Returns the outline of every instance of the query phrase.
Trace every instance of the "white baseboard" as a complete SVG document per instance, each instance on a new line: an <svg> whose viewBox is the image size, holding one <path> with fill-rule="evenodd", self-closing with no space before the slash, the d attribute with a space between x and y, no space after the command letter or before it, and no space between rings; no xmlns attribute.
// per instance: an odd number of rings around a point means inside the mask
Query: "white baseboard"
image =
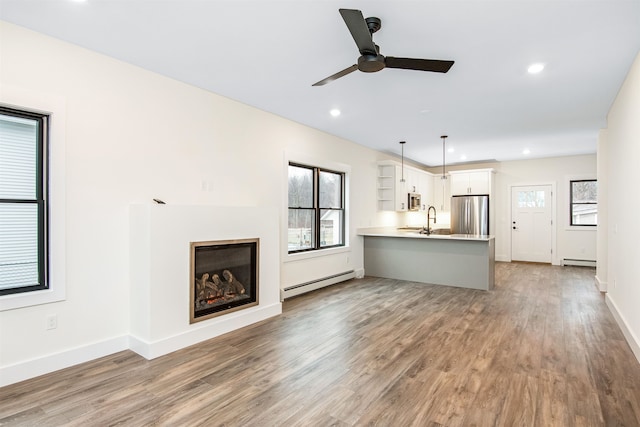
<svg viewBox="0 0 640 427"><path fill-rule="evenodd" d="M596 275L595 278L600 292L607 292L608 289L607 282L603 281Z"/></svg>
<svg viewBox="0 0 640 427"><path fill-rule="evenodd" d="M278 303L267 306L262 306L252 309L229 314L221 317L212 319L182 333L153 342L148 342L134 336L130 336L130 349L149 360L168 354L172 352L201 342L278 315L282 313L282 303Z"/></svg>
<svg viewBox="0 0 640 427"><path fill-rule="evenodd" d="M215 320L203 322L201 326L180 334L150 343L130 335L126 335L29 360L12 365L0 367L0 387L8 385L66 368L125 350L131 350L148 359L152 359L215 337L269 318L281 314L283 305L279 302L268 306L260 307L248 313L233 313Z"/></svg>
<svg viewBox="0 0 640 427"><path fill-rule="evenodd" d="M495 261L502 262L511 262L511 257L506 255L495 254Z"/></svg>
<svg viewBox="0 0 640 427"><path fill-rule="evenodd" d="M622 331L625 338L635 356L640 364L640 342L630 329L628 328L627 323L622 315L619 311L615 303L611 298L611 294L607 293L605 297L605 301L616 321Z"/></svg>
<svg viewBox="0 0 640 427"><path fill-rule="evenodd" d="M121 336L52 354L11 365L0 367L0 387L15 383L39 376L102 357L121 351L129 349L129 337L126 335Z"/></svg>

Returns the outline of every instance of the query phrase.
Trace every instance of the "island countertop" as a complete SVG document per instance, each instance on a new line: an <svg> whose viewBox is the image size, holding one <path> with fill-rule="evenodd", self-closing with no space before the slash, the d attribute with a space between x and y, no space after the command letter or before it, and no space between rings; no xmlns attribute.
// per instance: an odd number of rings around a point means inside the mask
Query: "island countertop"
<svg viewBox="0 0 640 427"><path fill-rule="evenodd" d="M449 235L441 234L432 234L428 235L419 233L419 229L416 227L399 228L395 227L369 227L365 228L357 228L357 234L361 236L384 237L393 237L419 239L431 239L452 240L475 241L481 241L486 242L496 238L492 235L451 234Z"/></svg>

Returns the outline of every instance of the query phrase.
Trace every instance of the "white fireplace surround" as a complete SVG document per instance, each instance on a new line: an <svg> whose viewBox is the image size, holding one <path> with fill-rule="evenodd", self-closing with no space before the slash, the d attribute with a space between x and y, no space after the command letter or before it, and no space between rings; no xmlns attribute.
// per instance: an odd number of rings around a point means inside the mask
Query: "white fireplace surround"
<svg viewBox="0 0 640 427"><path fill-rule="evenodd" d="M278 214L274 209L251 207L232 207L140 204L130 206L130 348L149 360L282 313L282 307L279 297L279 261ZM240 239L259 238L259 305L196 323L189 324L190 293L189 285L190 242Z"/></svg>

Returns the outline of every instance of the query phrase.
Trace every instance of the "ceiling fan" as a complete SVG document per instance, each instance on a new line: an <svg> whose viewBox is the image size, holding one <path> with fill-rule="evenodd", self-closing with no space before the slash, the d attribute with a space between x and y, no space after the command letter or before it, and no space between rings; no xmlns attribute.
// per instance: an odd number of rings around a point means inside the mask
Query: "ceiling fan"
<svg viewBox="0 0 640 427"><path fill-rule="evenodd" d="M455 61L450 61L426 59L400 58L396 57L384 56L379 53L379 46L373 42L372 35L381 28L381 19L374 17L364 18L360 10L348 9L338 9L343 18L356 44L361 55L358 59L357 63L314 84L311 86L321 86L344 76L356 70L364 72L376 72L386 68L410 69L413 70L447 73Z"/></svg>

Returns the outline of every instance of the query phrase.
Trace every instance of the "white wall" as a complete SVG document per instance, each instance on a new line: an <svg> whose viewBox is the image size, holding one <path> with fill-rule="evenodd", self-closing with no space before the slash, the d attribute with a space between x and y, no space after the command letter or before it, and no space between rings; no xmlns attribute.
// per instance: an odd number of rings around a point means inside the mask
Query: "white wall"
<svg viewBox="0 0 640 427"><path fill-rule="evenodd" d="M250 209L269 208L281 213L286 192L286 153L301 153L318 162L339 162L350 167L350 196L349 251L322 258L301 260L293 267L280 258L280 276L290 283L301 282L346 268L363 268L362 242L355 234L357 228L394 221L385 214L376 212L375 188L376 162L388 156L256 109L25 29L0 21L0 103L24 104L6 94L21 93L58 99L64 104L66 118L63 122L53 119L52 127L65 126L66 219L51 225L59 230L66 222L66 297L64 301L0 312L0 385L6 372L23 371L26 376L35 365L50 370L126 348L130 331L129 266L129 205L150 203L152 198L161 198L169 204L192 205L246 206ZM58 329L45 330L46 317L52 314L58 315ZM268 224L277 229L281 223Z"/></svg>
<svg viewBox="0 0 640 427"><path fill-rule="evenodd" d="M608 235L607 268L607 302L626 336L636 356L640 361L640 311L637 306L640 301L640 264L639 260L640 248L640 223L639 219L640 203L637 187L640 182L640 168L638 167L640 156L640 55L638 55L609 112L606 142L607 162Z"/></svg>
<svg viewBox="0 0 640 427"><path fill-rule="evenodd" d="M596 278L599 289L604 292L608 290L608 284L607 280L608 272L608 247L609 219L608 214L609 210L608 195L608 156L607 133L607 129L603 129L599 132L597 150L598 199L598 218L597 241L597 255Z"/></svg>
<svg viewBox="0 0 640 427"><path fill-rule="evenodd" d="M570 179L597 178L596 155L573 156L465 165L452 165L446 170L456 170L486 168L495 168L495 195L492 202L495 216L496 229L492 232L496 238L496 261L511 261L511 208L510 204L511 194L511 187L516 185L549 184L555 185L556 215L554 219L556 226L556 237L555 241L556 253L553 259L553 264L560 264L565 259L596 260L596 228L578 228L569 226L569 190L568 183ZM431 170L437 174L437 167Z"/></svg>

